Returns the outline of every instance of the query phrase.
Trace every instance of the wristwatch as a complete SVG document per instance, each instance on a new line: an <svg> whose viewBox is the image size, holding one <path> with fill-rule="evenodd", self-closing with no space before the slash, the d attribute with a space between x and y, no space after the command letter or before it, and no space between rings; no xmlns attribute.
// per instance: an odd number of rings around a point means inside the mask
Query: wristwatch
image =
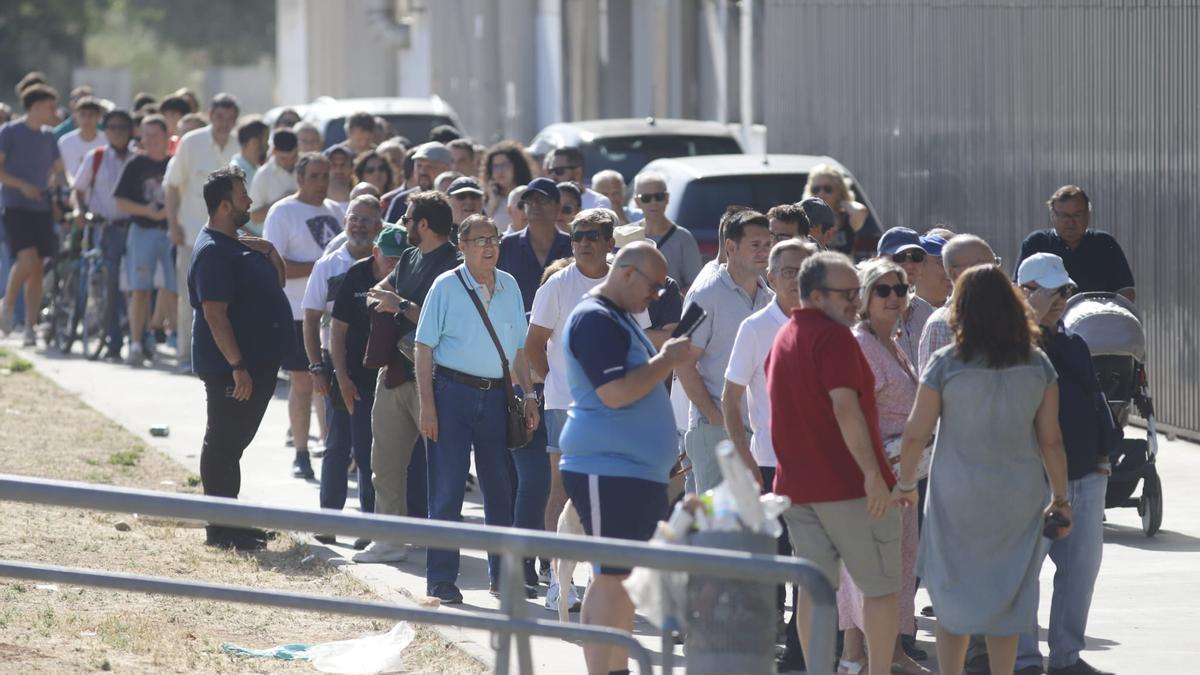
<svg viewBox="0 0 1200 675"><path fill-rule="evenodd" d="M402 298L400 301L398 306L401 313L406 312L413 303L407 299Z"/></svg>
<svg viewBox="0 0 1200 675"><path fill-rule="evenodd" d="M1069 508L1071 505L1069 500L1065 497L1053 497L1052 507L1057 508Z"/></svg>
<svg viewBox="0 0 1200 675"><path fill-rule="evenodd" d="M326 370L325 364L321 363L315 363L310 365L308 369L311 374L315 375L324 374Z"/></svg>
<svg viewBox="0 0 1200 675"><path fill-rule="evenodd" d="M535 401L535 402L539 400L538 394L534 391L532 391L523 393L523 400L531 400Z"/></svg>

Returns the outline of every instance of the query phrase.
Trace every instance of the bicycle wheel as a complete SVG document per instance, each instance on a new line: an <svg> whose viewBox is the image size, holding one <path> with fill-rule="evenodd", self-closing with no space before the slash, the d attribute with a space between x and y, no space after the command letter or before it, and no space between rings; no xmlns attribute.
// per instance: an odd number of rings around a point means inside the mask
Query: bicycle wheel
<svg viewBox="0 0 1200 675"><path fill-rule="evenodd" d="M100 352L104 346L105 334L105 322L108 299L106 291L107 271L102 263L94 260L89 263L89 268L86 284L86 303L81 324L82 348L85 355Z"/></svg>

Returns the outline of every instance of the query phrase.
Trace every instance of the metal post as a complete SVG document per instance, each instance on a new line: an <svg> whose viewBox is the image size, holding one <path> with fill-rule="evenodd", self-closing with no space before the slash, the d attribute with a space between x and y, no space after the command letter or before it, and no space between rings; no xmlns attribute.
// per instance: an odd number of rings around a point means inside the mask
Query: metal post
<svg viewBox="0 0 1200 675"><path fill-rule="evenodd" d="M501 612L515 621L523 620L526 612L524 575L521 556L510 552L503 555L501 561L501 575L500 588ZM522 675L533 675L532 653L528 634L513 634L510 641L507 637L500 638L504 641L506 661L510 654L508 647L512 640L516 642L518 663L518 672Z"/></svg>
<svg viewBox="0 0 1200 675"><path fill-rule="evenodd" d="M661 630L662 671L664 675L671 675L673 667L674 647L674 643L673 634L675 626L674 617L664 614ZM661 592L664 599L668 596L669 584L666 575L662 574L660 578Z"/></svg>

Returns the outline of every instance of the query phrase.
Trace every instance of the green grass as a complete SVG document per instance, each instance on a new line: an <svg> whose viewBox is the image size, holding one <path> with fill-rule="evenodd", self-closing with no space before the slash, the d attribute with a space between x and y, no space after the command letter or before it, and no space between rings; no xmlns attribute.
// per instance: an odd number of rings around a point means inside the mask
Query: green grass
<svg viewBox="0 0 1200 675"><path fill-rule="evenodd" d="M137 465L144 451L144 446L137 445L128 450L120 451L113 453L109 459L110 464L125 467L133 467Z"/></svg>
<svg viewBox="0 0 1200 675"><path fill-rule="evenodd" d="M12 373L20 373L32 370L34 367L31 361L18 357L11 360L8 366Z"/></svg>

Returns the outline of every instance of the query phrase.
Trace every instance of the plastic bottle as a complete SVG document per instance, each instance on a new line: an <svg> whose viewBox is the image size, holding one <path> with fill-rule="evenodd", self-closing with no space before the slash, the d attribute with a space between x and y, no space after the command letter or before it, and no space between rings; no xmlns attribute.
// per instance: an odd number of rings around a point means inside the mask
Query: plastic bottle
<svg viewBox="0 0 1200 675"><path fill-rule="evenodd" d="M760 532L766 519L760 502L757 484L749 469L741 459L730 441L722 441L716 448L718 462L736 514L744 526L751 531Z"/></svg>

